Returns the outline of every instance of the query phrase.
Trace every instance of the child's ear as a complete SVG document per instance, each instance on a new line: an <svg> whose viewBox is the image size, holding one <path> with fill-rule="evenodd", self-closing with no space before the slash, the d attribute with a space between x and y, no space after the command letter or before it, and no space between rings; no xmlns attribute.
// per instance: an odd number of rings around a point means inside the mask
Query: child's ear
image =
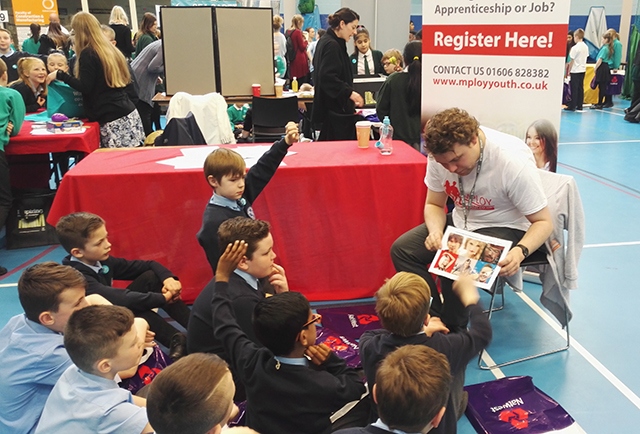
<svg viewBox="0 0 640 434"><path fill-rule="evenodd" d="M50 311L44 311L39 314L38 319L40 323L41 324L46 327L49 328L55 323L55 321L54 317Z"/></svg>
<svg viewBox="0 0 640 434"><path fill-rule="evenodd" d="M304 330L304 328L298 335L297 341L298 340L302 346L306 348L315 343L315 339L310 339L308 335L309 331L309 329Z"/></svg>
<svg viewBox="0 0 640 434"><path fill-rule="evenodd" d="M214 189L219 187L219 184L215 177L213 175L209 175L208 177L207 175L207 180L210 186L212 186Z"/></svg>
<svg viewBox="0 0 640 434"><path fill-rule="evenodd" d="M79 259L83 257L83 250L79 248L73 248L70 250L70 254L74 257Z"/></svg>
<svg viewBox="0 0 640 434"><path fill-rule="evenodd" d="M94 366L96 372L103 374L108 374L111 370L111 362L109 358L105 358L97 361Z"/></svg>
<svg viewBox="0 0 640 434"><path fill-rule="evenodd" d="M243 256L238 264L237 268L241 270L242 271L247 271L247 270L249 266L248 261L250 260L246 257L248 256Z"/></svg>
<svg viewBox="0 0 640 434"><path fill-rule="evenodd" d="M371 393L375 404L378 404L377 393L377 389L376 384L374 384Z"/></svg>

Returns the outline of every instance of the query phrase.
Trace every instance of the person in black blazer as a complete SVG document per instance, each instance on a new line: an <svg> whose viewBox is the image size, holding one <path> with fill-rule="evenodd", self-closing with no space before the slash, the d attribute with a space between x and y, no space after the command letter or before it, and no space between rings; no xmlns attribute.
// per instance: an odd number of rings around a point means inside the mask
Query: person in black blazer
<svg viewBox="0 0 640 434"><path fill-rule="evenodd" d="M359 26L357 33L354 39L355 50L350 57L352 72L354 76L367 76L381 74L385 73L382 62L383 53L377 50L372 49L370 45L370 36L368 30L363 26Z"/></svg>
<svg viewBox="0 0 640 434"><path fill-rule="evenodd" d="M353 77L349 57L346 51L346 43L356 32L360 15L348 8L342 8L329 16L327 20L330 26L325 35L318 41L313 61L314 69L314 99L312 115L312 124L316 130L321 130L322 137L322 126L330 112L340 115L353 115L356 107L361 107L365 104L362 96L353 90Z"/></svg>

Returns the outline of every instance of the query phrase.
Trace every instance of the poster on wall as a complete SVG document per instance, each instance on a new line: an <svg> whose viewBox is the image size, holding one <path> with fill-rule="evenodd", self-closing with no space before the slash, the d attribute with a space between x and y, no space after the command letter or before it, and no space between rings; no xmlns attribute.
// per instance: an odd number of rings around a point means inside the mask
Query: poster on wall
<svg viewBox="0 0 640 434"><path fill-rule="evenodd" d="M58 12L57 0L13 0L12 4L13 8L15 24L17 26L28 26L32 23L36 23L41 25L48 25L49 21L49 14Z"/></svg>
<svg viewBox="0 0 640 434"><path fill-rule="evenodd" d="M423 0L423 60L422 113L423 123L440 110L452 107L463 108L478 119L481 124L524 139L528 127L534 120L547 119L559 130L570 1L533 0L520 2L487 0Z"/></svg>

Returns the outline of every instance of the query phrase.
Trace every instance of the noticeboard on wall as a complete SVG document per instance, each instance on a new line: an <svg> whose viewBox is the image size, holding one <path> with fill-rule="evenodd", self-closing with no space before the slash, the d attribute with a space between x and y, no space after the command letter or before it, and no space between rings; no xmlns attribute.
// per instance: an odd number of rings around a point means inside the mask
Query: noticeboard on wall
<svg viewBox="0 0 640 434"><path fill-rule="evenodd" d="M274 85L272 21L271 9L263 8L248 8L196 6L192 7L161 7L161 22L163 37L166 91L169 96L179 92L185 92L195 95L218 92L225 96L251 96L253 84L260 83L263 95L274 95Z"/></svg>

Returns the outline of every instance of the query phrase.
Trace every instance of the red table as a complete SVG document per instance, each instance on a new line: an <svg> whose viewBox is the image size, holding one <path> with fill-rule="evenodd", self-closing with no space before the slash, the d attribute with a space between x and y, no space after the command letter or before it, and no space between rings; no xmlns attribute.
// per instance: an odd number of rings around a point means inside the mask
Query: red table
<svg viewBox="0 0 640 434"><path fill-rule="evenodd" d="M291 290L301 291L311 300L348 299L371 296L394 271L389 254L390 245L399 235L423 221L423 207L426 190L423 180L426 167L426 158L403 142L396 142L392 156L381 156L375 148L358 149L354 142L295 143L290 150L297 153L287 157L254 205L256 216L271 223L278 263L285 267ZM200 169L177 169L156 162L181 155L181 148L144 148L124 150L100 150L89 155L64 177L47 221L54 225L60 217L72 212L86 211L95 213L105 218L114 255L132 259L158 260L178 275L184 287L183 296L190 303L213 276L196 236L204 209L212 193Z"/></svg>
<svg viewBox="0 0 640 434"><path fill-rule="evenodd" d="M95 122L87 122L84 124L87 128L84 133L80 134L34 135L30 134L31 130L32 122L25 121L18 135L11 138L9 143L5 148L6 155L22 155L45 154L72 151L88 154L99 148L100 144L100 135L99 124Z"/></svg>

